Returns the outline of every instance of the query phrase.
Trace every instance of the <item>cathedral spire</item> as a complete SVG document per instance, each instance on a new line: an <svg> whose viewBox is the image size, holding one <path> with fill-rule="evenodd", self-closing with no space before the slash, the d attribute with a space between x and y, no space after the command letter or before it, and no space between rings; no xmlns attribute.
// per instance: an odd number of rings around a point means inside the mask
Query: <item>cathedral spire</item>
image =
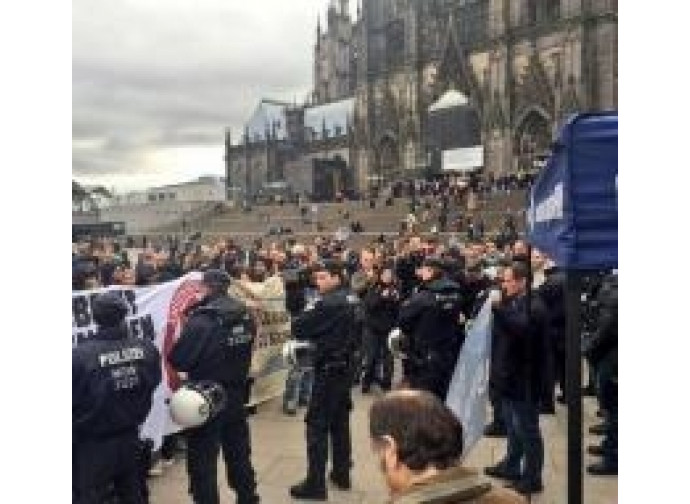
<svg viewBox="0 0 690 504"><path fill-rule="evenodd" d="M316 44L317 50L320 46L321 38L322 38L322 34L320 20L320 15L317 15L317 23L316 40Z"/></svg>

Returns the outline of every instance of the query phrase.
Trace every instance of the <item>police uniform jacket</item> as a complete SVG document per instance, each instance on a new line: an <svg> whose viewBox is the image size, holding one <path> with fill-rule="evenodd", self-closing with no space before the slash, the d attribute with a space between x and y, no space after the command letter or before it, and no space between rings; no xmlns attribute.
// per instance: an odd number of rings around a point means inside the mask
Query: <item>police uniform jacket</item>
<svg viewBox="0 0 690 504"><path fill-rule="evenodd" d="M209 380L221 384L227 388L242 389L246 384L251 362L252 348L256 331L256 325L245 305L238 300L224 295L207 299L192 310L179 338L168 357L170 364L178 371L186 372L191 381Z"/></svg>
<svg viewBox="0 0 690 504"><path fill-rule="evenodd" d="M327 363L346 363L351 359L356 343L356 311L360 301L347 287L341 286L326 293L312 305L308 306L303 313L292 320L292 334L298 340L312 341L315 345L315 367L317 371Z"/></svg>
<svg viewBox="0 0 690 504"><path fill-rule="evenodd" d="M462 344L462 328L459 322L459 316L461 311L462 297L459 285L444 276L420 286L420 289L401 305L399 314L398 325L402 332L410 338L410 348L413 358L424 360L429 366L433 367L437 364L449 366L454 366L459 349Z"/></svg>
<svg viewBox="0 0 690 504"><path fill-rule="evenodd" d="M135 431L137 427L143 423L152 405L152 394L161 381L162 376L160 355L153 343L147 340L131 338L124 325L120 327L98 329L94 336L73 349L72 358L72 395L73 407L72 411L73 433L76 439L83 438L102 438L123 433L130 430Z"/></svg>
<svg viewBox="0 0 690 504"><path fill-rule="evenodd" d="M543 354L546 316L544 308L538 296L531 296L531 317L527 317L527 297L523 295L504 299L500 305L493 308L492 345L490 371L490 384L501 396L515 400L530 400L535 403L540 400L540 395L544 389L543 384L546 358Z"/></svg>

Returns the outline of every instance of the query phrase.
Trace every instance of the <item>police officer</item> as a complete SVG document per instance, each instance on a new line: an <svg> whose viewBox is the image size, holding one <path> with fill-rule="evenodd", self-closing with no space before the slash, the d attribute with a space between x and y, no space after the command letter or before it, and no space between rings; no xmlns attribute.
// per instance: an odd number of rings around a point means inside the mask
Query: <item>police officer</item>
<svg viewBox="0 0 690 504"><path fill-rule="evenodd" d="M152 394L161 381L161 356L151 341L131 337L124 322L129 306L117 292L109 292L95 297L92 303L92 316L98 328L94 336L73 349L72 361L73 397L73 483L74 501L81 504L91 503L100 504L111 490L124 503L146 503L148 498L142 469L136 462L140 448L138 429L148 414L152 404Z"/></svg>
<svg viewBox="0 0 690 504"><path fill-rule="evenodd" d="M178 341L168 356L168 361L176 370L186 373L190 381L212 381L224 388L227 398L224 409L205 423L187 431L187 469L190 480L190 492L196 504L217 504L219 500L217 481L217 460L220 447L226 464L228 483L236 492L238 504L249 504L258 503L255 474L250 458L250 437L245 408L252 351L256 330L256 326L245 305L226 294L231 278L223 270L206 270L202 282L209 291L202 301L192 309Z"/></svg>
<svg viewBox="0 0 690 504"><path fill-rule="evenodd" d="M463 340L463 331L461 311L463 301L460 286L449 279L445 271L446 263L442 258L431 256L424 259L417 273L422 282L417 292L401 305L398 324L403 333L409 338L407 358L403 361L403 371L405 380L410 387L429 391L444 401Z"/></svg>
<svg viewBox="0 0 690 504"><path fill-rule="evenodd" d="M351 489L350 474L352 464L351 455L350 414L352 407L351 394L356 317L355 312L358 300L346 286L343 266L339 261L325 260L313 268L315 280L321 298L292 321L293 336L298 340L309 341L314 345L314 362L315 376L311 399L306 416L307 463L308 467L306 480L290 488L290 495L295 498L319 500L326 500L327 495L325 476L328 453L328 440L330 435L332 450L332 471L329 478L339 489Z"/></svg>

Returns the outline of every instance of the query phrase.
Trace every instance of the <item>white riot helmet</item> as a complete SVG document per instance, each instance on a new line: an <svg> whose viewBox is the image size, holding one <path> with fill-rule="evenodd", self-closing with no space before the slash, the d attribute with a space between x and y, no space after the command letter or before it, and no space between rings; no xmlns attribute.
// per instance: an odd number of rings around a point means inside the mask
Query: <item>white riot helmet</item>
<svg viewBox="0 0 690 504"><path fill-rule="evenodd" d="M300 341L291 339L285 342L282 349L282 355L284 360L288 366L295 368L299 367L302 368L312 367L314 359L314 347L310 342L304 341Z"/></svg>
<svg viewBox="0 0 690 504"><path fill-rule="evenodd" d="M404 333L398 328L394 328L389 334L387 343L389 349L395 358L404 358L406 355L407 339Z"/></svg>
<svg viewBox="0 0 690 504"><path fill-rule="evenodd" d="M173 421L178 425L185 428L189 428L196 427L204 423L214 416L224 408L226 400L226 394L222 386L214 382L208 381L202 381L198 382L188 382L183 384L178 390L174 392L169 402L170 412Z"/></svg>

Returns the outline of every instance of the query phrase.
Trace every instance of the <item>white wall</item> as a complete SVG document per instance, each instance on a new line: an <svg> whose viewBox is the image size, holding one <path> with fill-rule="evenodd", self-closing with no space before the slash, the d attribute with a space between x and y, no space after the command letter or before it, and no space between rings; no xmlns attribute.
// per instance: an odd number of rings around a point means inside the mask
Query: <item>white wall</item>
<svg viewBox="0 0 690 504"><path fill-rule="evenodd" d="M157 202L204 202L225 201L225 185L223 179L216 177L209 177L200 179L195 181L167 186L156 187L141 191L134 192L123 195L117 195L111 204L112 206L117 207L146 204Z"/></svg>
<svg viewBox="0 0 690 504"><path fill-rule="evenodd" d="M102 209L100 215L100 221L124 221L126 233L136 233L145 232L166 225L177 222L181 222L183 218L188 219L208 205L208 202L190 202L162 201L160 202L122 206L114 206Z"/></svg>

